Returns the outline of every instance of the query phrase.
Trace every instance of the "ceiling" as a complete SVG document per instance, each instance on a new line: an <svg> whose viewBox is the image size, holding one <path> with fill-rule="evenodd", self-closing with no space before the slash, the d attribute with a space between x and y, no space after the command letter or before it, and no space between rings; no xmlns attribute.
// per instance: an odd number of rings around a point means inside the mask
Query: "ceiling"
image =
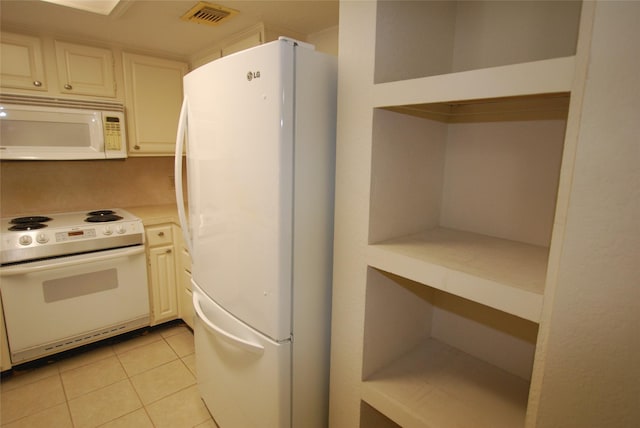
<svg viewBox="0 0 640 428"><path fill-rule="evenodd" d="M261 22L270 27L289 30L304 35L312 34L338 25L338 0L252 1L211 1L212 3L240 11L234 17L217 26L211 26L182 21L180 17L197 4L199 0L123 0L108 17L36 0L0 0L0 27L3 31L26 32L38 35L52 35L86 41L101 41L146 51L160 53L186 59L215 45L221 41Z"/></svg>

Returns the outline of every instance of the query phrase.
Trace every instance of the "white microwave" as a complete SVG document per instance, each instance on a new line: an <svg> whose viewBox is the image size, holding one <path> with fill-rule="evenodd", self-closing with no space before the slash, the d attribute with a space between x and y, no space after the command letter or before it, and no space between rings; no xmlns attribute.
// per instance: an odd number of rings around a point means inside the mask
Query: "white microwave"
<svg viewBox="0 0 640 428"><path fill-rule="evenodd" d="M0 160L67 160L90 159L108 159L127 158L127 153L124 108L122 104L34 97L4 96L0 99Z"/></svg>

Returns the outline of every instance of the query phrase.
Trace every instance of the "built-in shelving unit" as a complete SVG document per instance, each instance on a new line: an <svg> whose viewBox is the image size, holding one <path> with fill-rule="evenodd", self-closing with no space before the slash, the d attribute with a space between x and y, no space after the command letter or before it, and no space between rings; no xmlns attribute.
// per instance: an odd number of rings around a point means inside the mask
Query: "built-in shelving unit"
<svg viewBox="0 0 640 428"><path fill-rule="evenodd" d="M369 405L368 412L379 412L400 426L485 426L510 428L524 425L528 393L538 328L536 323L452 294L438 290L423 283L376 269L370 268L368 275L365 324L362 399Z"/></svg>
<svg viewBox="0 0 640 428"><path fill-rule="evenodd" d="M574 55L564 57L455 73L378 84L374 85L374 107L398 107L425 104L465 105L479 104L509 113L532 107L539 113L552 109L566 112L568 106L566 102L562 105L553 105L551 99L566 98L572 84L575 64ZM530 106L522 106L510 101L525 101L530 100ZM458 111L454 116L462 117L464 112ZM510 97L524 97L519 99L510 99ZM407 107L406 113L410 113Z"/></svg>
<svg viewBox="0 0 640 428"><path fill-rule="evenodd" d="M548 252L547 248L458 230L438 227L420 233L390 240L369 247L367 258L369 265L404 277L538 323L542 304Z"/></svg>
<svg viewBox="0 0 640 428"><path fill-rule="evenodd" d="M580 2L450 2L377 2L375 68L371 100L372 124L369 235L365 258L368 265L364 327L361 426L369 420L388 420L390 426L466 426L523 427L543 299L574 66L574 60L581 6Z"/></svg>
<svg viewBox="0 0 640 428"><path fill-rule="evenodd" d="M366 402L393 418L402 427L420 426L459 426L498 427L510 428L523 425L528 393L528 384L525 380L505 372L495 367L436 340L430 339L399 359L396 363L379 371L363 384L362 396Z"/></svg>
<svg viewBox="0 0 640 428"><path fill-rule="evenodd" d="M581 2L571 1L546 1L527 0L518 2L484 1L447 1L437 2L377 1L374 84L377 84L453 74L468 71L554 59L575 55L580 20Z"/></svg>

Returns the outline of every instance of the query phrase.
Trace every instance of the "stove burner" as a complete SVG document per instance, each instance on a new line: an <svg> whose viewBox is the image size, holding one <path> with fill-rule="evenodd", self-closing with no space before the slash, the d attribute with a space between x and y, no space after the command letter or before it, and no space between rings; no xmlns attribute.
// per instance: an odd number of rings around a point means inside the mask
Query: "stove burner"
<svg viewBox="0 0 640 428"><path fill-rule="evenodd" d="M26 217L21 217L15 218L11 220L10 221L11 224L21 224L40 223L44 223L53 220L49 217L41 216L24 216ZM42 227L46 226L47 225L43 225Z"/></svg>
<svg viewBox="0 0 640 428"><path fill-rule="evenodd" d="M9 223L14 225L8 228L9 231L26 231L40 229L48 226L44 223L53 220L49 217L41 216L27 216L14 218Z"/></svg>
<svg viewBox="0 0 640 428"><path fill-rule="evenodd" d="M34 222L23 222L15 224L8 229L11 231L27 231L39 229L47 227L47 225L42 223Z"/></svg>
<svg viewBox="0 0 640 428"><path fill-rule="evenodd" d="M88 217L84 221L93 223L98 222L109 222L116 221L122 219L122 217L115 214L115 212L111 210L100 210L98 211L94 211L87 213Z"/></svg>
<svg viewBox="0 0 640 428"><path fill-rule="evenodd" d="M84 220L87 222L109 222L116 221L121 219L123 218L117 215L102 215L100 216L91 216Z"/></svg>
<svg viewBox="0 0 640 428"><path fill-rule="evenodd" d="M92 211L88 213L87 212L87 216L103 216L113 214L115 214L115 211L111 210L95 210L97 211Z"/></svg>

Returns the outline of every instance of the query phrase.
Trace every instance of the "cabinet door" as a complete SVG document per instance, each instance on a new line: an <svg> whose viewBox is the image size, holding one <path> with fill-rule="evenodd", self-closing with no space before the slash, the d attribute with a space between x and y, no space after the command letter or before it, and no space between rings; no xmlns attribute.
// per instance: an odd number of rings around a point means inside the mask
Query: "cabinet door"
<svg viewBox="0 0 640 428"><path fill-rule="evenodd" d="M180 318L190 327L194 330L194 312L192 291L190 287L191 275L189 271L183 269L180 273L181 280L180 281Z"/></svg>
<svg viewBox="0 0 640 428"><path fill-rule="evenodd" d="M10 358L6 331L4 323L4 319L2 306L0 301L0 370L3 371L10 369L12 365Z"/></svg>
<svg viewBox="0 0 640 428"><path fill-rule="evenodd" d="M175 241L175 245L179 250L179 257L177 261L177 268L178 272L177 279L177 285L179 308L179 316L189 327L194 328L194 312L191 285L191 260L190 255L185 245L182 236L182 232L180 227L173 225Z"/></svg>
<svg viewBox="0 0 640 428"><path fill-rule="evenodd" d="M226 56L239 51L243 50L260 45L263 39L261 30L255 33L251 34L244 38L226 46L222 50L222 56Z"/></svg>
<svg viewBox="0 0 640 428"><path fill-rule="evenodd" d="M133 54L123 53L125 81L125 94L128 119L129 155L174 155L177 123L183 95L182 79L188 70L186 63Z"/></svg>
<svg viewBox="0 0 640 428"><path fill-rule="evenodd" d="M111 50L55 41L55 45L59 87L60 93L112 97L116 97L116 87L114 75L114 59Z"/></svg>
<svg viewBox="0 0 640 428"><path fill-rule="evenodd" d="M148 227L146 235L148 241L148 245L152 247L164 245L164 246L173 244L173 234L171 225L162 226Z"/></svg>
<svg viewBox="0 0 640 428"><path fill-rule="evenodd" d="M45 76L42 45L39 38L17 34L3 32L1 35L0 50L0 86L8 88L15 88L42 91L47 91L47 84Z"/></svg>
<svg viewBox="0 0 640 428"><path fill-rule="evenodd" d="M153 316L151 324L155 325L165 321L169 321L178 317L178 311L175 262L175 258L173 245L166 245L149 249L149 265L150 285L152 297Z"/></svg>

